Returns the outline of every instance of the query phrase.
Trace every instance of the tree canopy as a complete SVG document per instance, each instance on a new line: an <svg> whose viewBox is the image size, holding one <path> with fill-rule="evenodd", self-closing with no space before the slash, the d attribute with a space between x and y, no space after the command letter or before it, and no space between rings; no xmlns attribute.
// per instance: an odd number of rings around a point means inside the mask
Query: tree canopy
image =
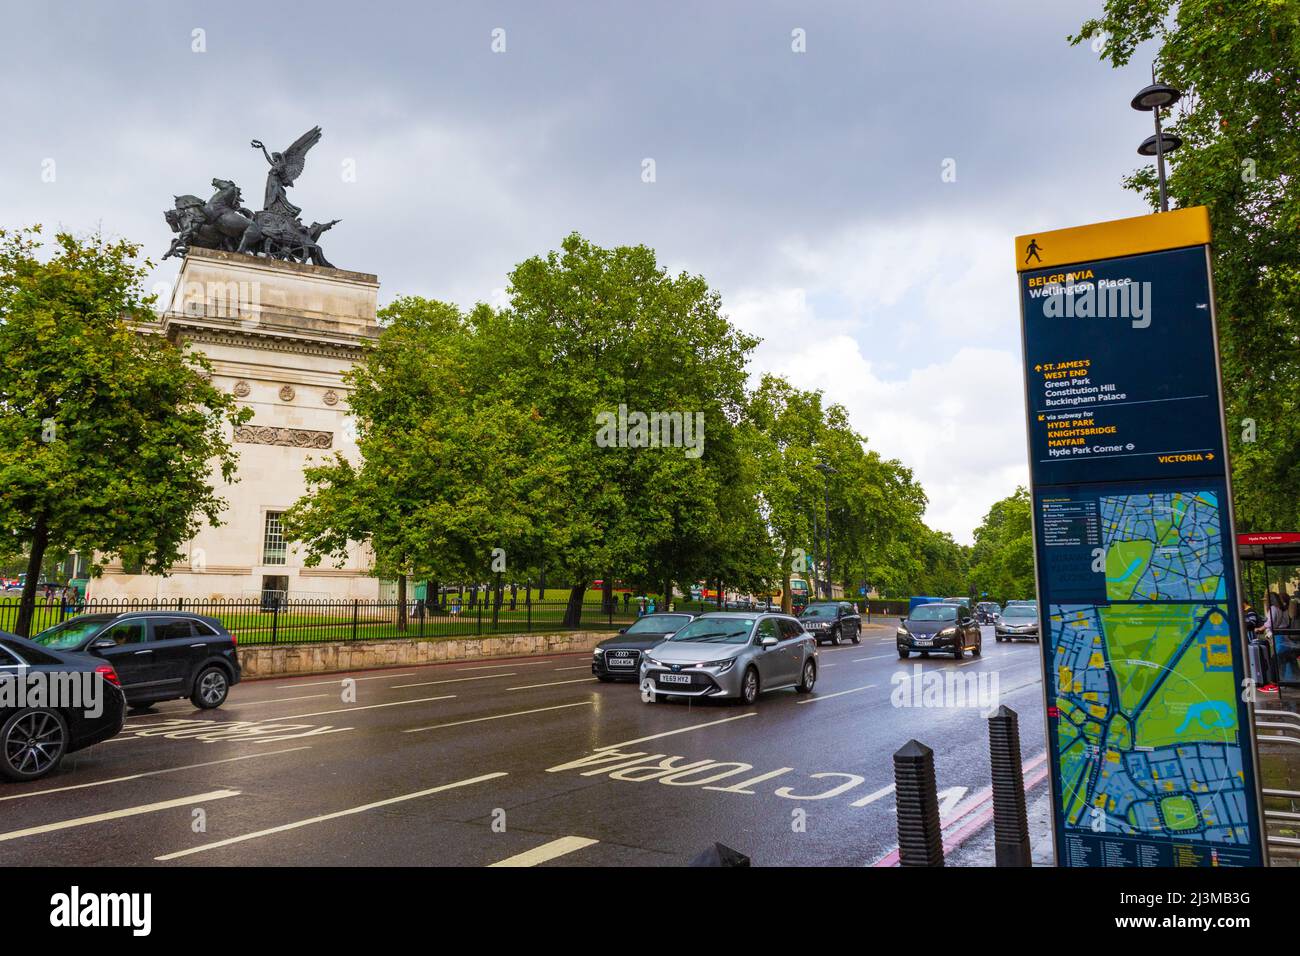
<svg viewBox="0 0 1300 956"><path fill-rule="evenodd" d="M1116 68L1127 64L1147 40L1158 43L1156 68L1159 78L1185 92L1164 128L1182 138L1183 146L1169 156L1168 192L1178 206L1206 205L1212 222L1216 297L1237 520L1242 530L1294 530L1300 527L1300 181L1295 174L1300 165L1300 4L1288 0L1107 0L1102 16L1086 21L1071 41L1100 40L1100 57ZM1157 207L1155 168L1146 164L1125 181Z"/></svg>
<svg viewBox="0 0 1300 956"><path fill-rule="evenodd" d="M58 233L51 250L43 248L39 226L19 231L0 230L0 538L21 543L29 561L16 631L26 635L45 553L75 551L91 559L92 575L117 556L152 573L162 573L186 557L180 547L206 523L218 526L225 503L212 483L212 467L225 482L234 480L237 457L230 444L229 430L251 415L209 382L210 368L202 355L184 350L138 325L153 319L141 283L149 264L137 262L138 247L128 242Z"/></svg>

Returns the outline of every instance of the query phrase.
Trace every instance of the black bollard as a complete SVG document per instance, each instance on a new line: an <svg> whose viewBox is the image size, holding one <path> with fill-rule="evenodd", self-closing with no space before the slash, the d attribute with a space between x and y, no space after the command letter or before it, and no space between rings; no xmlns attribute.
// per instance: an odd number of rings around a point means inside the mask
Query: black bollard
<svg viewBox="0 0 1300 956"><path fill-rule="evenodd" d="M899 865L933 867L945 865L932 750L915 740L910 740L893 756L896 790L899 851Z"/></svg>
<svg viewBox="0 0 1300 956"><path fill-rule="evenodd" d="M1021 751L1018 727L1018 714L1002 704L988 720L995 834L995 860L998 867L1031 867L1031 849L1028 831Z"/></svg>
<svg viewBox="0 0 1300 956"><path fill-rule="evenodd" d="M714 843L691 860L688 867L750 867L751 863L749 857L721 843Z"/></svg>

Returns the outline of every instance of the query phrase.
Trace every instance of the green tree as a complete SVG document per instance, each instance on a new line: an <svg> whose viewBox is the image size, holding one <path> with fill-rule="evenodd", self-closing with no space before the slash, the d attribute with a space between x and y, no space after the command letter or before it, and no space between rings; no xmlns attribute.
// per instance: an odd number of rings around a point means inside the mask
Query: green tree
<svg viewBox="0 0 1300 956"><path fill-rule="evenodd" d="M721 313L719 297L700 276L667 274L646 246L601 248L574 234L565 239L560 250L522 262L509 276L509 306L479 325L481 386L487 394L536 410L547 431L548 450L564 474L564 485L553 501L562 516L549 529L545 562L548 573L562 574L571 588L567 625L576 625L587 585L595 578L610 580L616 571L629 579L671 584L696 579L704 557L736 556L738 540L754 530L728 523L722 511L744 473L733 429L743 410L746 359L758 340L739 332ZM622 407L630 414L673 413L702 418L704 428L698 456L681 447L629 447L598 439L602 418Z"/></svg>
<svg viewBox="0 0 1300 956"><path fill-rule="evenodd" d="M237 458L228 440L229 429L252 415L209 382L210 368L205 359L137 326L153 319L140 284L150 264L137 264L138 247L127 242L58 234L47 256L37 227L17 231L0 230L0 539L21 542L28 559L28 571L15 630L25 636L30 628L36 588L47 551L93 555L92 575L116 555L152 573L165 573L185 556L180 547L205 523L218 526L225 503L213 487L213 468L226 483L233 482Z"/></svg>
<svg viewBox="0 0 1300 956"><path fill-rule="evenodd" d="M1036 588L1029 491L1022 485L1010 496L994 503L975 532L975 543L971 552L971 580L978 591L987 593L996 600L1021 599L1034 595Z"/></svg>
<svg viewBox="0 0 1300 956"><path fill-rule="evenodd" d="M1106 0L1103 16L1085 22L1071 43L1104 37L1100 56L1116 68L1127 64L1147 40L1158 43L1157 69L1160 79L1185 91L1167 128L1182 138L1183 146L1170 157L1169 193L1179 206L1206 205L1212 221L1216 295L1236 512L1240 526L1247 531L1300 528L1300 283L1300 65L1300 3L1282 0ZM1156 175L1148 164L1125 181L1155 205Z"/></svg>
<svg viewBox="0 0 1300 956"><path fill-rule="evenodd" d="M309 567L329 558L342 564L353 542L366 544L374 555L373 574L397 580L399 629L406 626L407 576L484 581L492 574L494 548L507 568L544 551L547 522L560 477L548 448L549 436L534 410L486 393L481 387L484 356L471 321L452 305L414 297L398 299L378 314L384 326L378 340L348 374L350 412L356 427L358 462L340 453L305 470L308 492L285 513L286 533L304 546Z"/></svg>

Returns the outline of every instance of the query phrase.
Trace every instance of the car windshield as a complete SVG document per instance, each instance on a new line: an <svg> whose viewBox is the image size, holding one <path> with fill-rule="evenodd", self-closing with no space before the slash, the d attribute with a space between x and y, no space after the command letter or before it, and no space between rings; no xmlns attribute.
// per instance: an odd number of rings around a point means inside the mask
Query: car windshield
<svg viewBox="0 0 1300 956"><path fill-rule="evenodd" d="M31 640L40 645L57 649L72 649L78 647L84 640L100 631L112 618L96 617L94 618L76 618L48 628L35 635Z"/></svg>
<svg viewBox="0 0 1300 956"><path fill-rule="evenodd" d="M910 619L916 621L947 621L956 620L957 608L951 605L931 604L917 606L910 614Z"/></svg>
<svg viewBox="0 0 1300 956"><path fill-rule="evenodd" d="M1017 605L1008 607L1003 613L1003 618L1012 618L1032 620L1037 618L1037 610L1032 606Z"/></svg>
<svg viewBox="0 0 1300 956"><path fill-rule="evenodd" d="M799 617L808 618L835 618L837 615L837 606L833 605L809 605L802 613Z"/></svg>
<svg viewBox="0 0 1300 956"><path fill-rule="evenodd" d="M998 606L996 604L987 602L979 604L979 609L985 611L994 611L998 610Z"/></svg>
<svg viewBox="0 0 1300 956"><path fill-rule="evenodd" d="M754 622L752 618L706 618L695 619L671 637L669 641L732 644L743 644L747 643Z"/></svg>
<svg viewBox="0 0 1300 956"><path fill-rule="evenodd" d="M686 615L657 615L640 619L626 629L626 634L664 634L671 633L679 629L691 619Z"/></svg>

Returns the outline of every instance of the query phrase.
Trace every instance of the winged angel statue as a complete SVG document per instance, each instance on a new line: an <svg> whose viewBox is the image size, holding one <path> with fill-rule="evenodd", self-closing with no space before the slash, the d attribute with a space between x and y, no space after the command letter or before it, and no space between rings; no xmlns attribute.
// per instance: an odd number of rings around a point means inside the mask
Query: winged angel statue
<svg viewBox="0 0 1300 956"><path fill-rule="evenodd" d="M318 125L301 136L282 152L268 152L260 140L251 140L252 147L261 150L269 165L262 210L254 213L242 207L239 187L229 180L212 179L214 193L207 203L193 195L175 196L175 206L164 215L176 236L164 258L174 255L184 255L190 247L211 248L332 267L317 242L323 233L337 224L339 220L305 226L300 219L301 209L287 199L287 190L304 170L306 154L322 137L321 129Z"/></svg>

